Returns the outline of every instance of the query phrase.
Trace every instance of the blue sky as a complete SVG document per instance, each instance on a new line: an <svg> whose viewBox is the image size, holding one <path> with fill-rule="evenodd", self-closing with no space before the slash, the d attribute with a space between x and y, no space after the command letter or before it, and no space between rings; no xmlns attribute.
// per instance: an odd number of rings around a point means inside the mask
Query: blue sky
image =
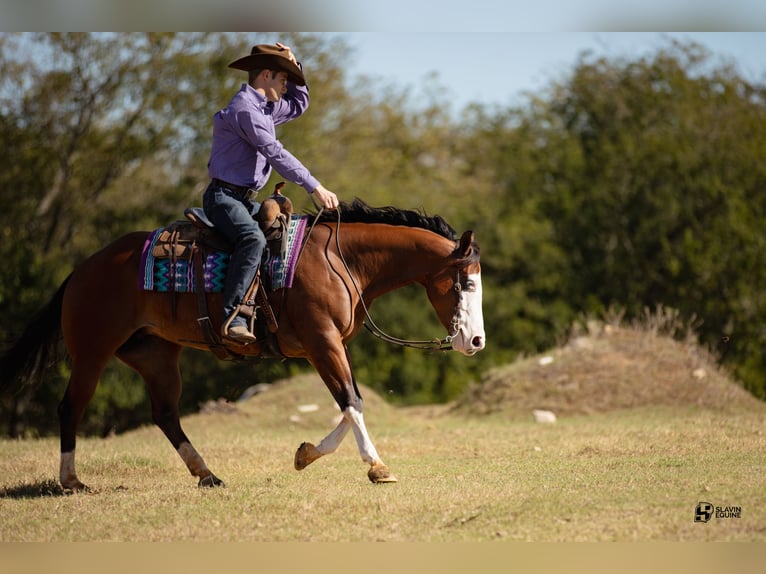
<svg viewBox="0 0 766 574"><path fill-rule="evenodd" d="M0 6L0 29L15 30L215 30L248 31L256 38L260 31L285 30L345 34L355 53L348 70L354 75L366 74L386 83L420 94L434 85L425 81L433 72L457 111L470 102L505 105L519 102L523 90L534 92L567 74L585 49L598 55L636 57L668 44L668 38L692 39L709 48L715 57L733 60L747 79L766 84L766 20L766 0L387 0L383 2L352 0L222 0L132 0L128 2L104 2L100 0L5 0ZM465 77L465 70L473 70L476 77Z"/></svg>
<svg viewBox="0 0 766 574"><path fill-rule="evenodd" d="M469 103L508 105L521 102L523 91L537 91L570 72L583 51L590 50L598 55L633 58L653 53L660 47L667 47L673 39L698 42L711 51L715 63L733 62L745 79L766 84L766 33L756 32L525 32L494 32L474 33L452 32L353 32L342 34L354 51L349 70L352 75L365 74L384 84L421 94L434 83L430 76L436 73L438 85L443 86L454 110L459 110Z"/></svg>

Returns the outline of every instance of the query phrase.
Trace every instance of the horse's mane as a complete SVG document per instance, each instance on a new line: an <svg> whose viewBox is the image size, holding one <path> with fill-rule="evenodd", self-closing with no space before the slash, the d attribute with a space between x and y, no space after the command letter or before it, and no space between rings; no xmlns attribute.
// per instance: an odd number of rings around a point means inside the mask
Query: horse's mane
<svg viewBox="0 0 766 574"><path fill-rule="evenodd" d="M453 241L458 239L457 232L440 216L427 216L423 211L405 210L390 206L384 207L371 207L359 198L355 198L352 203L340 202L340 214L341 222L352 223L380 223L426 229ZM338 221L338 214L334 211L324 211L320 214L319 221Z"/></svg>

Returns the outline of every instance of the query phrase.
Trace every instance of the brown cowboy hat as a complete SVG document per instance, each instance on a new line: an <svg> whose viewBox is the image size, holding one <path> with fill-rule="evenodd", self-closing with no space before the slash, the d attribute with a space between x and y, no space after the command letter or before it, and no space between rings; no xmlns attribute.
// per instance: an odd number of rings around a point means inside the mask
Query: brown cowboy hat
<svg viewBox="0 0 766 574"><path fill-rule="evenodd" d="M246 71L266 69L286 72L290 81L303 87L306 83L301 69L287 57L287 49L268 44L260 44L252 47L251 54L241 58L231 63L228 67L240 70Z"/></svg>

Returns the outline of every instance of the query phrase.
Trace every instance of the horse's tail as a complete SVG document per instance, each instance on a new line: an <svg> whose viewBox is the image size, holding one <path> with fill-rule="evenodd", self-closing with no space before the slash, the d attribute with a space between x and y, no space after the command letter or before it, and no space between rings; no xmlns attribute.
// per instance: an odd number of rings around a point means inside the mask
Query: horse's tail
<svg viewBox="0 0 766 574"><path fill-rule="evenodd" d="M0 357L0 391L8 391L15 382L18 387L26 385L35 385L39 383L47 367L58 360L57 352L58 344L61 337L61 315L64 292L69 279L67 278L52 298L32 319L15 344Z"/></svg>

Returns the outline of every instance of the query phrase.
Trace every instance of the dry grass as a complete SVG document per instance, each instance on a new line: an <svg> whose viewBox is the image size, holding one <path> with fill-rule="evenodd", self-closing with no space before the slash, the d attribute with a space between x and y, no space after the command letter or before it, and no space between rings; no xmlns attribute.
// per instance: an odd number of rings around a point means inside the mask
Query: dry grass
<svg viewBox="0 0 766 574"><path fill-rule="evenodd" d="M409 541L432 542L481 541L766 541L766 458L766 430L763 426L765 406L746 397L698 352L647 330L606 329L551 353L555 361L542 367L537 356L488 374L484 390L475 389L454 408L404 409L392 407L365 388L367 423L379 451L401 481L394 485L370 485L350 434L338 452L299 472L292 469L293 450L304 440L318 441L331 429L338 412L323 385L312 375L285 382L246 402L223 405L184 419L184 427L215 473L228 483L225 489L201 490L157 428L149 427L108 439L83 439L77 444L80 477L94 489L91 494L63 495L56 482L57 440L0 441L0 541ZM697 502L742 506L742 517L699 524L692 522ZM565 414L556 424L533 423L529 409L547 407ZM700 367L707 372L702 379L691 374ZM317 405L311 412L301 412L299 405Z"/></svg>

